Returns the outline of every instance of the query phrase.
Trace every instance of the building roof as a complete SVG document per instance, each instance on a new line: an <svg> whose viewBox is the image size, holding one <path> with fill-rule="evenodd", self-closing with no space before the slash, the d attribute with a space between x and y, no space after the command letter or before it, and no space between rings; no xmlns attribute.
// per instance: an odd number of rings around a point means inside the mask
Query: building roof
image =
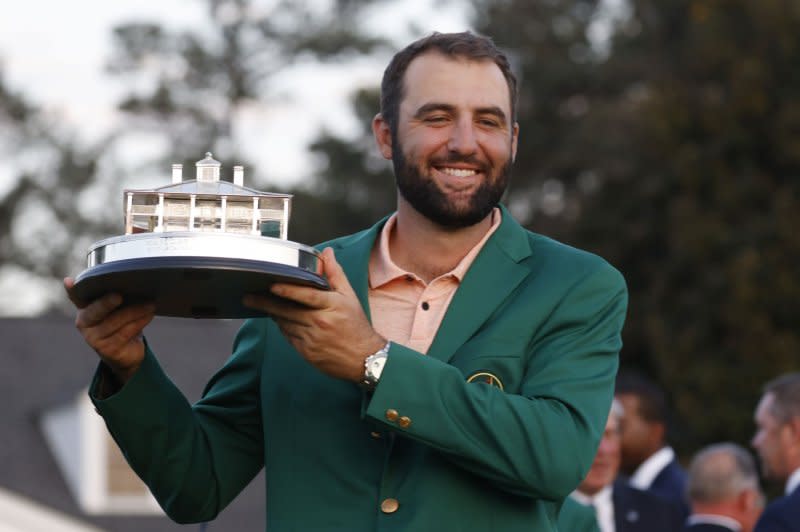
<svg viewBox="0 0 800 532"><path fill-rule="evenodd" d="M200 530L200 525L177 525L164 516L126 516L114 515L94 516L84 514L72 496L58 466L47 445L39 421L45 411L75 399L77 395L85 392L97 363L97 357L86 345L75 328L73 316L52 315L36 318L0 318L0 430L4 440L0 446L0 487L52 509L99 528L115 532L164 532ZM165 370L191 401L198 399L207 380L229 355L235 332L241 324L241 320L199 320L157 317L145 331ZM263 471L204 531L265 530L264 506L265 502Z"/></svg>
<svg viewBox="0 0 800 532"><path fill-rule="evenodd" d="M291 194L264 192L244 186L240 186L227 181L202 182L195 180L186 180L179 183L166 185L152 189L125 189L125 195L130 192L137 193L148 193L153 192L169 194L173 193L178 194L213 195L224 196L249 196L287 198L292 198Z"/></svg>

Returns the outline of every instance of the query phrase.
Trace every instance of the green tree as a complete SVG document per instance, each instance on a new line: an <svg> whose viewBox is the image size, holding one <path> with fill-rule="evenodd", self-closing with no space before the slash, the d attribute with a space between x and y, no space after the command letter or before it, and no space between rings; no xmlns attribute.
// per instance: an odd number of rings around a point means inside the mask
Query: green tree
<svg viewBox="0 0 800 532"><path fill-rule="evenodd" d="M762 383L776 374L797 369L800 364L800 333L796 316L800 315L800 282L796 266L800 257L800 240L795 229L800 222L800 78L796 66L800 60L800 45L795 37L800 8L795 2L779 0L723 2L708 0L664 3L633 1L632 31L618 35L612 62L620 69L638 65L635 102L636 134L630 138L629 168L606 186L587 208L577 233L583 241L597 242L627 274L631 289L631 305L623 363L646 367L671 391L684 431L686 449L712 440L731 439L746 443L753 431L751 417Z"/></svg>
<svg viewBox="0 0 800 532"><path fill-rule="evenodd" d="M345 140L323 131L310 147L311 151L323 159L318 173L301 186L293 190L298 205L304 205L301 215L292 221L292 236L302 242L318 242L360 230L371 225L394 209L396 201L394 179L390 166L378 153L372 133L371 122L379 107L379 91L375 89L363 89L353 95L353 107L361 128L354 139Z"/></svg>
<svg viewBox="0 0 800 532"><path fill-rule="evenodd" d="M479 31L499 36L497 42L511 51L523 73L521 150L509 204L546 206L549 186L559 209L531 211L528 225L600 253L622 270L628 280L631 298L621 364L650 373L669 392L676 412L680 448L685 454L703 443L725 439L747 442L752 432L751 416L762 382L779 373L796 369L800 363L800 338L796 323L800 307L798 212L800 160L800 77L796 67L800 58L796 29L800 19L800 6L788 0L746 1L685 0L672 2L631 0L612 26L606 51L587 39L600 14L595 3L552 1L485 3Z"/></svg>
<svg viewBox="0 0 800 532"><path fill-rule="evenodd" d="M109 62L109 71L135 89L120 103L120 109L128 113L127 130L161 136L168 148L161 158L149 162L161 169L176 161L191 166L199 155L211 148L218 159L247 162L235 133L237 117L247 105L271 98L270 84L278 74L298 63L313 58L319 61L343 63L378 46L381 40L361 35L356 26L360 10L371 2L364 0L337 0L324 7L317 3L282 0L268 4L249 0L200 0L196 3L208 11L208 24L202 27L180 30L170 30L157 23L124 24L114 29L114 51Z"/></svg>
<svg viewBox="0 0 800 532"><path fill-rule="evenodd" d="M24 274L42 283L51 282L73 273L85 263L85 253L91 242L108 233L112 224L108 210L93 210L85 208L87 196L92 195L92 204L107 204L112 195L106 170L99 165L100 155L114 139L107 137L87 147L77 140L71 131L51 117L41 112L37 107L11 88L0 77L0 137L3 141L2 155L9 171L4 177L8 181L0 197L0 275ZM13 314L20 305L12 298L3 298L0 308L0 314ZM48 303L53 304L59 299L54 296ZM115 205L119 196L113 195Z"/></svg>

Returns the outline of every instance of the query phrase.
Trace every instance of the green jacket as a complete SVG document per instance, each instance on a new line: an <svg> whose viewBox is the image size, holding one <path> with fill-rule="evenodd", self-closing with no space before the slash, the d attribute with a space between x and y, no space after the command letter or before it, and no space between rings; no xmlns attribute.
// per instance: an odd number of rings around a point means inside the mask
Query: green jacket
<svg viewBox="0 0 800 532"><path fill-rule="evenodd" d="M600 532L595 512L593 507L582 504L576 501L571 497L567 497L564 501L559 514L557 523L558 529L562 532Z"/></svg>
<svg viewBox="0 0 800 532"><path fill-rule="evenodd" d="M150 349L140 370L121 390L103 401L97 397L100 369L89 392L115 440L170 517L179 522L212 520L264 466L266 470L266 519L269 532L349 531L555 531L559 506L587 473L603 430L612 397L627 298L623 277L602 259L522 229L503 208L503 223L486 243L457 290L427 356L393 343L375 394L368 395L355 384L327 377L305 362L284 339L275 324L266 318L248 320L238 333L230 360L208 383L202 399L192 407L165 375ZM367 312L367 266L371 248L385 220L366 231L329 242ZM389 498L400 503L395 512L383 513L380 504ZM495 376L503 388L487 384L487 375L466 381L481 372Z"/></svg>

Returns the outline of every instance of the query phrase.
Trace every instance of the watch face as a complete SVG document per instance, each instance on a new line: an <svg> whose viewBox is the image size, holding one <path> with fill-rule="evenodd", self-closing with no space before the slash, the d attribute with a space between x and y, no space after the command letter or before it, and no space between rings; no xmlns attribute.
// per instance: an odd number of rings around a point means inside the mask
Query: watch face
<svg viewBox="0 0 800 532"><path fill-rule="evenodd" d="M385 354L382 356L378 356L371 360L369 364L369 373L375 380L379 379L387 358Z"/></svg>

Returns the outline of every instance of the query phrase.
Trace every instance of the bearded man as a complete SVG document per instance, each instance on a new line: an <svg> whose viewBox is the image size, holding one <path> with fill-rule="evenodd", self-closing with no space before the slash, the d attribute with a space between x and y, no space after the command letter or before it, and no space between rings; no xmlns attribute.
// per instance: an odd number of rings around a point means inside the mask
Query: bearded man
<svg viewBox="0 0 800 532"><path fill-rule="evenodd" d="M130 462L168 514L178 522L210 521L264 466L266 473L266 522L269 531L314 530L358 532L375 530L554 531L560 504L587 473L603 430L613 391L628 295L621 275L601 258L524 230L500 203L517 149L519 130L515 117L517 84L507 58L489 39L469 33L435 34L413 43L395 55L383 75L381 108L372 125L379 152L394 163L398 192L397 211L365 231L320 245L330 291L277 283L270 288L273 297L247 296L244 303L267 316L247 321L238 334L231 359L208 383L203 399L191 406L165 376L141 332L153 317L152 305L124 306L119 296L111 293L87 305L78 301L77 327L101 360L89 394Z"/></svg>

